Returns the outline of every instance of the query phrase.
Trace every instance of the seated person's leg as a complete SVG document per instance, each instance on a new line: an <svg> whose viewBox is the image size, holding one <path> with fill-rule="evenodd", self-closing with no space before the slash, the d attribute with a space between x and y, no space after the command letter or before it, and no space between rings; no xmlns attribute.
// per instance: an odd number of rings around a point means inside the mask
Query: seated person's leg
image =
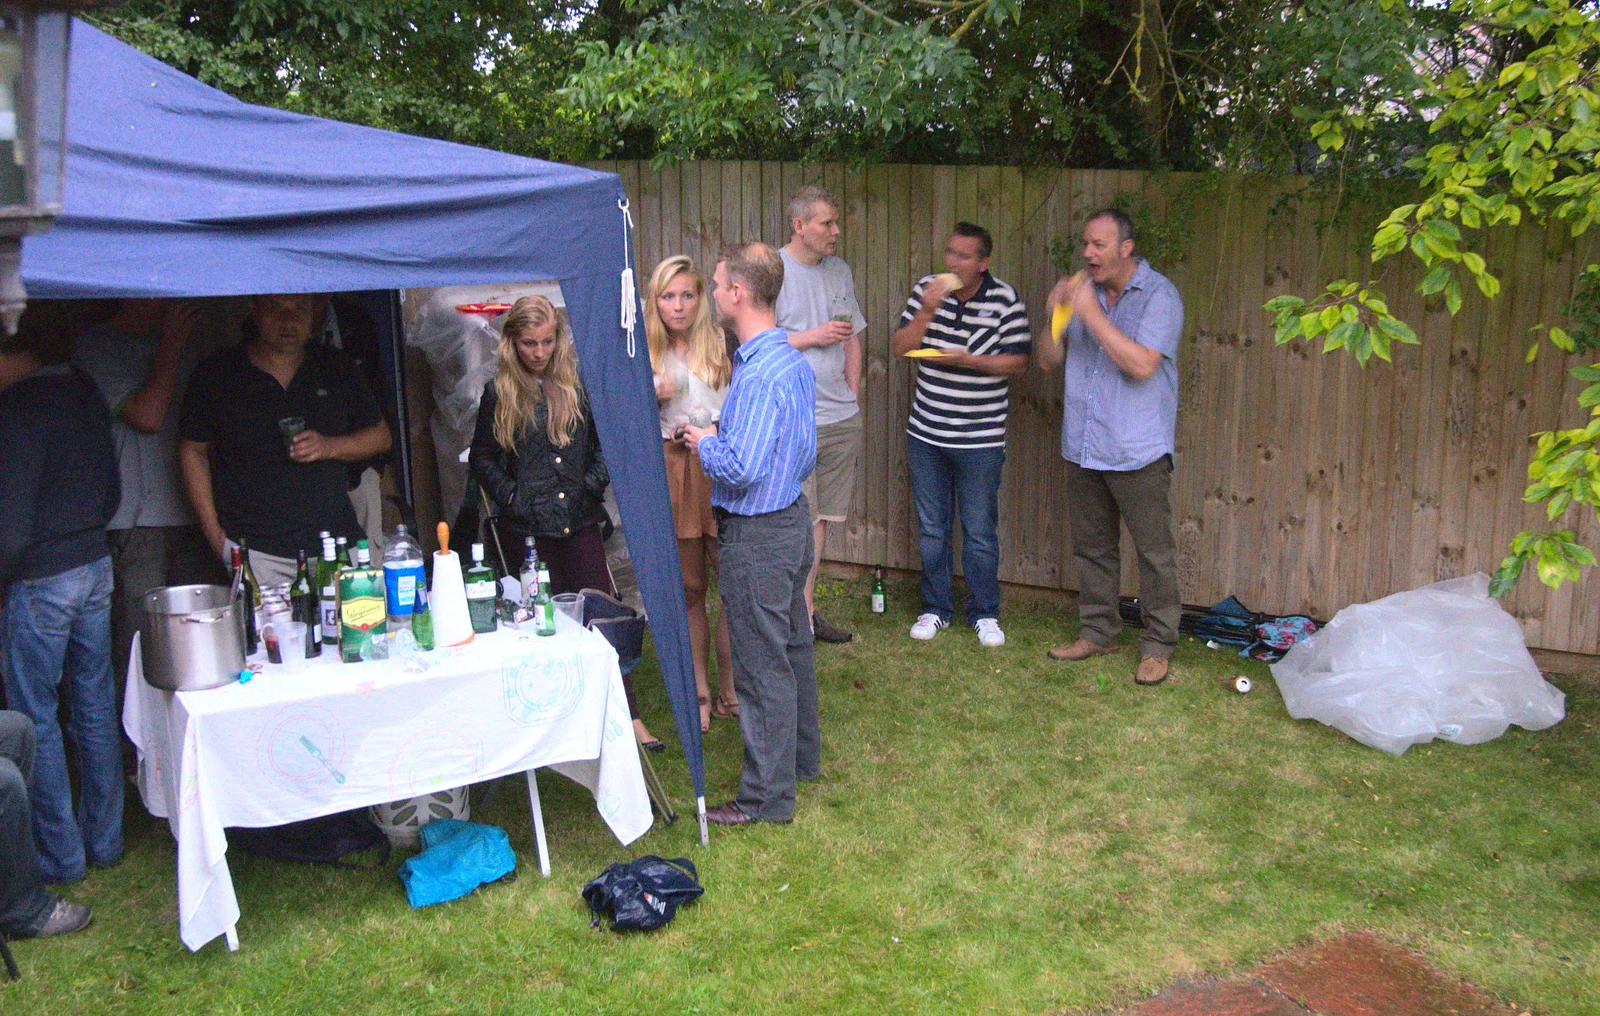
<svg viewBox="0 0 1600 1016"><path fill-rule="evenodd" d="M33 769L35 747L33 723L24 714L0 710L0 932L16 938L62 934L86 926L90 915L87 907L66 902L43 887L35 855L27 786Z"/></svg>

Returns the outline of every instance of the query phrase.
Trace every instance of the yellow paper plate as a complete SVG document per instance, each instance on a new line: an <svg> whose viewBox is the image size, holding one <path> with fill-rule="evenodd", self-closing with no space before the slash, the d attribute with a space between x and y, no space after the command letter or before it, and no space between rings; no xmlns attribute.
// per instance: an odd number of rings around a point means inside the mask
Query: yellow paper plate
<svg viewBox="0 0 1600 1016"><path fill-rule="evenodd" d="M950 355L949 351L930 348L918 348L909 351L903 355L907 358L931 358L944 357Z"/></svg>

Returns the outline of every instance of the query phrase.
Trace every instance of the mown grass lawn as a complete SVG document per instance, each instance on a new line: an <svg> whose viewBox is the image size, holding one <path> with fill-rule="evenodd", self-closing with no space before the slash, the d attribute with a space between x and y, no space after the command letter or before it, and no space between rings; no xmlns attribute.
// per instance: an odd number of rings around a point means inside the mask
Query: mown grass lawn
<svg viewBox="0 0 1600 1016"><path fill-rule="evenodd" d="M420 912L408 909L390 864L355 872L232 858L243 949L229 956L218 942L191 956L177 940L173 842L130 798L128 860L69 890L97 911L91 930L65 940L16 944L26 980L0 987L2 1013L1029 1013L1090 1011L1127 1003L1184 973L1235 971L1303 942L1361 928L1422 950L1444 967L1533 1012L1575 1016L1600 1011L1600 817L1596 811L1600 676L1557 679L1569 696L1566 722L1468 749L1436 742L1394 760L1315 723L1288 720L1266 668L1185 639L1168 685L1151 691L1131 684L1134 651L1073 666L1049 662L1043 651L1077 629L1072 606L1011 606L1004 649L984 651L961 625L924 644L906 639L916 591L895 585L886 617L867 613L863 583L824 584L827 616L861 633L855 645L817 649L825 748L824 778L803 788L794 825L713 831L710 849L699 848L692 820L657 829L627 849L611 838L582 790L551 774L541 778L554 877L539 879L525 797L510 779L474 817L507 827L522 860L520 881ZM690 856L699 867L708 893L663 933L626 937L591 929L578 889L607 863L644 853ZM707 742L712 804L730 794L741 762L737 727L718 721ZM664 698L649 660L640 674L652 727L667 734ZM670 752L656 764L682 807L690 800L686 767ZM1242 697L1219 686L1230 673L1249 674L1258 690Z"/></svg>

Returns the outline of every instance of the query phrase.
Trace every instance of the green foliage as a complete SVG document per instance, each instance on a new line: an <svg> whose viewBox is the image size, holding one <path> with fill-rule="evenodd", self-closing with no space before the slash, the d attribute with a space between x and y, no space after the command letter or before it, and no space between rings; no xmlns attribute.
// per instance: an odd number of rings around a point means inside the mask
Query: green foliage
<svg viewBox="0 0 1600 1016"><path fill-rule="evenodd" d="M573 47L614 25L581 0L300 0L130 0L90 15L97 25L148 53L246 101L373 126L532 155L572 160L592 158L600 151L593 119L558 102L553 95L569 72Z"/></svg>
<svg viewBox="0 0 1600 1016"><path fill-rule="evenodd" d="M1600 26L1590 5L1566 0L1455 0L1449 9L1461 18L1457 38L1480 57L1420 75L1415 95L1397 97L1396 105L1435 113L1430 129L1435 142L1405 163L1418 176L1416 200L1397 206L1377 227L1372 238L1371 261L1409 254L1425 268L1418 292L1439 300L1452 316L1463 306L1464 283L1471 283L1487 300L1500 295L1501 281L1478 249L1487 230L1527 223L1564 226L1573 238L1586 232L1600 215L1600 176L1593 157L1600 146ZM1374 284L1338 280L1312 302L1288 295L1269 301L1278 343L1323 336L1323 350L1349 349L1363 365L1373 353L1387 361L1392 341L1416 342L1415 334L1389 312ZM1576 503L1600 512L1600 457L1593 446L1600 429L1600 385L1591 385L1580 401L1595 417L1587 428L1540 434L1530 465L1526 502L1545 503L1552 523ZM1497 596L1511 588L1529 561L1536 561L1539 580L1553 587L1578 578L1582 566L1594 563L1594 555L1567 531L1519 534L1493 578ZM1587 265L1572 300L1561 307L1572 328L1538 326L1534 329L1564 353L1595 346L1600 312L1600 265ZM1372 130L1371 113L1340 107L1318 116L1309 131L1327 159L1344 150L1350 138ZM1600 382L1600 366L1573 370L1582 379ZM1537 341L1527 352L1530 362L1538 353Z"/></svg>
<svg viewBox="0 0 1600 1016"><path fill-rule="evenodd" d="M578 109L626 128L641 127L650 130L657 160L736 154L752 141L798 132L822 139L830 129L841 134L836 151L869 137L880 140L866 150L945 118L971 100L981 73L973 56L958 40L976 25L1003 27L1019 19L1020 0L919 0L908 19L903 4L836 4L814 0L756 5L740 0L687 0L665 6L642 21L634 38L613 48L597 42L582 49L584 60L559 95Z"/></svg>
<svg viewBox="0 0 1600 1016"><path fill-rule="evenodd" d="M620 43L614 50L604 40L595 40L579 47L585 63L559 95L579 110L610 119L623 129L651 128L658 144L657 165L671 153L712 151L719 140L740 138L746 123L763 119L772 103L771 83L761 72L718 51L706 51L676 43L658 44L648 41Z"/></svg>

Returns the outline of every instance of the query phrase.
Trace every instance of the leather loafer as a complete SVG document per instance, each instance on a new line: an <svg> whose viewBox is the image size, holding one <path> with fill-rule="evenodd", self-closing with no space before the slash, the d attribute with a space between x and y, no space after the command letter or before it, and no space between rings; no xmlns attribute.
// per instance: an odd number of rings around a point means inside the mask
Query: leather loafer
<svg viewBox="0 0 1600 1016"><path fill-rule="evenodd" d="M1050 649L1047 654L1051 659L1074 662L1084 660L1095 656L1111 654L1120 651L1120 646L1103 646L1093 642L1086 638L1079 638L1070 644Z"/></svg>
<svg viewBox="0 0 1600 1016"><path fill-rule="evenodd" d="M755 819L746 813L733 801L729 801L723 804L707 809L706 816L708 823L719 825L741 825L753 823Z"/></svg>
<svg viewBox="0 0 1600 1016"><path fill-rule="evenodd" d="M1144 655L1141 660L1134 679L1136 683L1142 686L1153 686L1165 682L1169 675L1169 661L1165 658L1149 655Z"/></svg>

